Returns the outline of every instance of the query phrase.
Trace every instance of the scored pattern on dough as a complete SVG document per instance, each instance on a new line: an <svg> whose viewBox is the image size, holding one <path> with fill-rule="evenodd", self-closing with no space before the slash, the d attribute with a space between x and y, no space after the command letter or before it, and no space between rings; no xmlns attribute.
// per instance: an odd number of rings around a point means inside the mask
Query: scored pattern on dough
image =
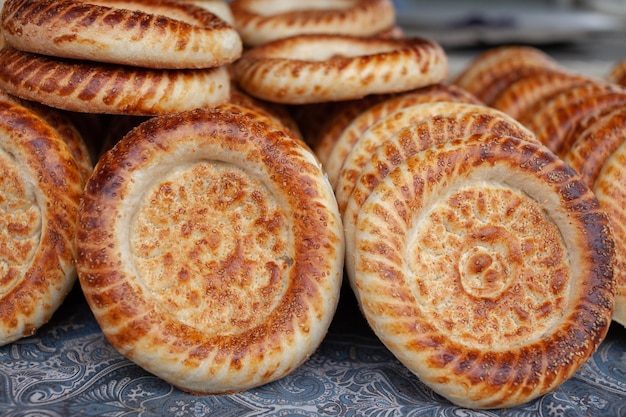
<svg viewBox="0 0 626 417"><path fill-rule="evenodd" d="M473 408L499 408L524 403L557 387L589 359L607 332L613 309L613 241L607 217L595 197L573 170L541 145L525 140L488 134L445 143L415 154L399 165L377 185L359 211L354 241L354 289L365 317L384 344L425 383L457 405Z"/></svg>
<svg viewBox="0 0 626 417"><path fill-rule="evenodd" d="M82 290L106 337L116 349L147 370L186 391L197 393L228 393L249 389L285 376L301 364L323 340L337 305L343 267L344 245L341 223L332 191L311 151L268 117L237 105L228 105L152 118L136 127L101 158L86 186L77 234L78 258L77 265Z"/></svg>

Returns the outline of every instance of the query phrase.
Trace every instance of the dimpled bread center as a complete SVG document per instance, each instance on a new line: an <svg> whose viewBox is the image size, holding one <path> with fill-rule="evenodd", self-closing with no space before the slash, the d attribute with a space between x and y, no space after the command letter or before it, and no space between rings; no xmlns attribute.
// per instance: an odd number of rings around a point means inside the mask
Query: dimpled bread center
<svg viewBox="0 0 626 417"><path fill-rule="evenodd" d="M36 251L41 234L41 214L33 191L20 175L15 162L8 154L0 151L0 297L10 292L13 287L18 284L29 266Z"/></svg>
<svg viewBox="0 0 626 417"><path fill-rule="evenodd" d="M467 186L438 201L415 227L408 245L411 282L414 296L427 312L432 323L447 334L453 335L461 343L475 348L504 349L540 338L562 311L567 300L569 268L563 243L558 229L536 202L518 191L503 186L481 184L473 187Z"/></svg>
<svg viewBox="0 0 626 417"><path fill-rule="evenodd" d="M176 315L178 320L194 327L222 335L235 334L263 322L275 307L285 292L293 256L288 220L271 193L261 182L241 170L218 163L201 162L173 172L147 192L132 224L131 243L138 273L155 300L162 308Z"/></svg>

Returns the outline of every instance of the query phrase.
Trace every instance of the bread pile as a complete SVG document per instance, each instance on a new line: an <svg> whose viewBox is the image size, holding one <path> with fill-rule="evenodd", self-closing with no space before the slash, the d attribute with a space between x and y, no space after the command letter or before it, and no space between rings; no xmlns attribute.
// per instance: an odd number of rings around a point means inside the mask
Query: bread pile
<svg viewBox="0 0 626 417"><path fill-rule="evenodd" d="M518 405L549 392L571 376L593 353L606 334L613 309L613 239L606 214L579 175L539 141L537 135L513 117L489 106L460 86L438 83L406 92L346 102L347 111L316 133L318 154L333 186L343 220L346 243L346 273L365 317L381 341L426 384L454 403L469 408L498 408ZM584 341L573 335L585 333Z"/></svg>
<svg viewBox="0 0 626 417"><path fill-rule="evenodd" d="M376 89L370 89L365 62L381 50L387 58L393 49L346 36L298 34L250 47L235 64L235 78L243 90L264 100L291 105L303 135L319 158L335 192L346 238L346 272L362 311L377 336L421 380L454 403L471 408L513 407L550 391L567 379L591 356L606 334L614 308L614 243L608 216L581 177L543 142L543 137L512 115L489 104L516 78L529 77L539 72L562 73L563 81L546 84L549 89L590 78L567 73L550 57L531 47L489 52L489 59L474 65L453 84L445 84L434 50L420 49L432 60L421 84L400 86L375 80ZM354 74L364 74L363 86L353 88ZM404 67L400 58L393 58L393 68ZM361 61L359 71L351 68L355 60ZM523 104L509 98L520 110ZM375 67L385 74L385 65Z"/></svg>
<svg viewBox="0 0 626 417"><path fill-rule="evenodd" d="M64 218L64 286L56 292L66 294L76 267L83 292L107 339L116 349L141 366L183 390L199 394L238 392L281 378L299 366L321 343L336 309L344 267L362 313L384 345L422 381L455 404L472 408L512 407L549 392L571 376L593 355L615 316L615 281L624 280L624 244L612 231L622 227L618 189L607 186L621 177L620 135L604 133L624 120L622 87L569 72L537 49L512 47L489 51L449 84L446 52L433 40L404 37L395 24L395 10L389 0L361 0L333 8L325 3L235 0L217 17L198 1L96 0L7 0L2 11L2 32L8 46L0 51L0 87L10 94L54 108L55 122L28 114L63 153L69 172L54 172L54 179L71 190L48 185L45 192L72 200L56 218ZM110 114L108 136L93 170L82 158L85 143L62 134L58 114ZM28 207L37 188L29 184L15 200ZM605 146L577 147L578 140L596 141L599 136L614 138ZM39 207L28 214L43 227L46 214ZM34 178L13 167L15 183ZM0 100L0 107L23 106L8 98ZM32 237L36 231L22 226L13 229ZM600 165L583 175L591 160Z"/></svg>
<svg viewBox="0 0 626 417"><path fill-rule="evenodd" d="M108 341L120 352L150 372L184 390L199 394L236 392L270 382L294 370L313 353L325 335L338 303L344 256L343 230L332 190L312 151L304 144L283 108L265 104L231 88L229 64L240 56L242 42L234 28L204 9L181 1L8 1L3 7L2 28L8 47L2 50L2 88L12 95L40 103L60 114L90 114L104 116L110 129L95 148L104 150L94 167L89 162L83 176L67 145L63 154L60 134L41 121L33 133L21 119L5 117L3 127L18 143L2 146L7 188L15 188L17 196L4 205L11 219L3 240L25 241L3 279L8 289L1 298L2 324L12 328L3 343L33 332L46 321L68 292L78 272L81 288ZM63 277L18 271L18 266L40 258L38 247ZM43 140L43 134L55 137L54 147ZM37 314L36 321L21 318L32 311ZM32 270L44 269L40 261Z"/></svg>
<svg viewBox="0 0 626 417"><path fill-rule="evenodd" d="M54 1L24 1L6 1L2 13L2 29L5 40L11 47L4 49L0 55L0 88L16 96L70 111L113 114L155 115L221 104L227 101L229 96L229 74L227 65L239 57L242 49L241 40L234 28L213 14L202 8L182 2L138 0L134 1L116 0L91 1L87 3L72 0Z"/></svg>
<svg viewBox="0 0 626 417"><path fill-rule="evenodd" d="M80 197L90 168L90 160L84 143L69 120L60 112L31 103L27 103L2 94L0 100L0 206L2 210L0 234L0 277L0 345L4 345L33 334L47 321L61 304L72 287L76 278L74 236Z"/></svg>

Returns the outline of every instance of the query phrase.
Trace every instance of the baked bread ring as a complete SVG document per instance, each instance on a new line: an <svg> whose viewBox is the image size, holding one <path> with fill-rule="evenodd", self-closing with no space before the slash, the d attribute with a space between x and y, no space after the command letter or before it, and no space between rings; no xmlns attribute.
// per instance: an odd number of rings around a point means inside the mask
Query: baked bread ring
<svg viewBox="0 0 626 417"><path fill-rule="evenodd" d="M504 112L517 119L527 112L535 103L542 102L551 96L561 91L586 83L594 83L595 81L586 76L566 72L559 70L545 69L547 70L539 71L530 76L524 77L514 81L501 91L492 101L490 106Z"/></svg>
<svg viewBox="0 0 626 417"><path fill-rule="evenodd" d="M549 392L571 377L593 354L607 333L613 309L613 240L607 217L593 194L571 168L543 146L528 141L494 135L445 143L409 157L380 182L360 209L355 236L355 273L358 302L373 330L394 355L431 388L455 404L469 408L499 408L517 406Z"/></svg>
<svg viewBox="0 0 626 417"><path fill-rule="evenodd" d="M438 104L438 112L415 122L401 129L379 145L361 169L345 204L342 217L346 244L346 270L352 286L354 286L354 261L353 263L355 225L361 206L380 182L397 166L410 157L433 146L470 136L489 133L493 135L515 137L533 142L539 143L534 134L510 116L486 106L451 102Z"/></svg>
<svg viewBox="0 0 626 417"><path fill-rule="evenodd" d="M624 162L624 149L626 125L626 107L619 107L612 111L591 119L586 129L576 135L576 139L562 159L578 172L584 182L595 192L598 199L610 218L614 231L616 246L617 263L615 268L616 284L616 300L613 320L626 327L626 238L624 234L626 230L626 219L623 208L626 201L626 195L618 184L625 184L623 169L619 164Z"/></svg>
<svg viewBox="0 0 626 417"><path fill-rule="evenodd" d="M228 103L218 107L156 117L133 129L100 159L85 189L77 234L79 280L87 300L107 339L123 354L147 370L185 391L196 393L224 393L244 390L281 378L304 362L323 340L336 308L342 279L344 249L343 230L331 188L311 151L263 115Z"/></svg>
<svg viewBox="0 0 626 417"><path fill-rule="evenodd" d="M593 186L593 190L603 209L607 212L613 228L616 247L616 254L617 262L615 268L615 306L612 317L614 321L626 327L626 215L624 208L626 201L626 193L622 185L626 183L626 141L622 140L621 144L604 163L596 181ZM622 124L621 129L625 129L626 125Z"/></svg>
<svg viewBox="0 0 626 417"><path fill-rule="evenodd" d="M140 115L150 116L222 104L229 100L230 76L226 66L208 69L188 70L155 70L78 61L60 60L40 55L19 51L13 48L0 49L0 88L15 96L69 111L90 113Z"/></svg>
<svg viewBox="0 0 626 417"><path fill-rule="evenodd" d="M74 263L75 254L74 235L79 204L83 186L83 179L70 149L57 132L33 111L7 100L0 100L0 192L2 199L0 210L0 308L0 346L33 334L50 319L70 291L76 279Z"/></svg>
<svg viewBox="0 0 626 417"><path fill-rule="evenodd" d="M478 98L484 101L483 96L488 94L491 101L493 94L488 91L503 78L506 84L508 76L514 79L519 72L531 69L547 69L560 70L560 65L549 55L537 48L526 46L503 46L489 49L475 58L455 78L453 83L469 92Z"/></svg>
<svg viewBox="0 0 626 417"><path fill-rule="evenodd" d="M393 93L405 91L440 82L447 77L447 57L440 45L428 39L397 39L359 38L337 35L301 35L268 43L244 52L241 58L234 63L235 78L242 89L254 96L268 101L289 104L300 104L350 100L373 94Z"/></svg>
<svg viewBox="0 0 626 417"><path fill-rule="evenodd" d="M363 111L344 128L337 137L327 136L324 141L328 140L333 142L330 152L326 160L325 168L332 186L336 187L342 167L348 155L359 139L370 127L394 112L419 104L442 102L461 102L477 104L482 103L466 91L454 86L441 83L424 87L395 96L389 97Z"/></svg>
<svg viewBox="0 0 626 417"><path fill-rule="evenodd" d="M559 92L548 98L542 102L538 102L518 119L537 135L538 139L552 151L561 156L566 152L571 142L569 135L574 128L585 118L589 117L594 113L605 111L613 107L621 106L626 104L626 89L615 85L599 83L585 83Z"/></svg>
<svg viewBox="0 0 626 417"><path fill-rule="evenodd" d="M87 2L76 0L7 0L2 10L2 30L7 43L23 51L65 58L86 60L159 69L193 69L214 67L233 62L241 55L242 49L241 39L235 29L208 11L192 5L164 0L91 0Z"/></svg>
<svg viewBox="0 0 626 417"><path fill-rule="evenodd" d="M232 0L231 7L236 27L244 43L249 46L256 46L276 40L303 34L335 34L359 37L373 36L386 31L395 26L395 8L391 0L348 0L336 2L309 0L301 0L297 2L285 0Z"/></svg>

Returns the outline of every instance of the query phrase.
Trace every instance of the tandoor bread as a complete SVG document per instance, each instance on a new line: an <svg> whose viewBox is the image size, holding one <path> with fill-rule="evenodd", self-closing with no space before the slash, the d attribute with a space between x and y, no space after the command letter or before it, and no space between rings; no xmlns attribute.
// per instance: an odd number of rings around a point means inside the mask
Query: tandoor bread
<svg viewBox="0 0 626 417"><path fill-rule="evenodd" d="M242 51L241 39L234 28L205 9L187 3L165 0L156 1L150 0L8 0L2 9L1 22L2 32L8 44L23 51L57 57L127 65L158 69L193 69L210 68L233 62L239 57Z"/></svg>
<svg viewBox="0 0 626 417"><path fill-rule="evenodd" d="M626 107L619 107L613 110L605 112L586 119L586 129L581 126L575 140L562 159L575 169L590 188L595 192L598 199L609 216L615 233L617 265L615 270L616 298L613 320L626 327L626 216L624 211L626 175L624 171L624 165L626 150L626 138L624 134L626 130Z"/></svg>
<svg viewBox="0 0 626 417"><path fill-rule="evenodd" d="M168 0L93 0L86 2L75 0L8 0L2 9L0 25L7 46L0 51L0 88L12 95L72 112L148 116L191 110L200 107L213 107L228 101L230 94L230 76L229 65L240 57L242 50L241 39L234 28L204 7L199 7L192 2Z"/></svg>
<svg viewBox="0 0 626 417"><path fill-rule="evenodd" d="M332 190L312 152L273 121L243 107L232 104L153 118L133 129L99 160L87 185L80 212L77 239L79 280L88 302L107 339L120 352L145 369L184 390L195 393L227 393L248 389L280 378L295 369L313 353L325 335L336 308L342 276L344 251L343 230Z"/></svg>
<svg viewBox="0 0 626 417"><path fill-rule="evenodd" d="M74 262L75 253L74 235L79 202L83 186L83 178L72 151L57 131L36 113L12 101L0 99L0 320L0 346L32 334L50 319L74 284L76 277Z"/></svg>
<svg viewBox="0 0 626 417"><path fill-rule="evenodd" d="M156 70L137 67L112 65L75 60L60 60L52 57L24 52L11 47L0 50L0 88L13 95L67 111L85 113L149 116L189 110L199 107L214 106L228 101L230 93L230 80L228 69L224 66L206 69L188 70Z"/></svg>
<svg viewBox="0 0 626 417"><path fill-rule="evenodd" d="M541 145L516 138L484 135L434 146L405 160L379 183L362 206L355 226L355 279L357 299L371 327L388 348L426 384L458 406L473 408L499 408L520 405L551 391L573 375L594 353L608 331L614 304L614 245L607 215L574 170Z"/></svg>
<svg viewBox="0 0 626 417"><path fill-rule="evenodd" d="M609 215L614 231L616 245L617 263L615 285L616 283L616 296L615 309L613 313L613 320L626 328L626 214L623 209L626 201L626 191L623 186L626 182L626 141L622 141L621 145L615 151L604 163L593 188L600 202Z"/></svg>

